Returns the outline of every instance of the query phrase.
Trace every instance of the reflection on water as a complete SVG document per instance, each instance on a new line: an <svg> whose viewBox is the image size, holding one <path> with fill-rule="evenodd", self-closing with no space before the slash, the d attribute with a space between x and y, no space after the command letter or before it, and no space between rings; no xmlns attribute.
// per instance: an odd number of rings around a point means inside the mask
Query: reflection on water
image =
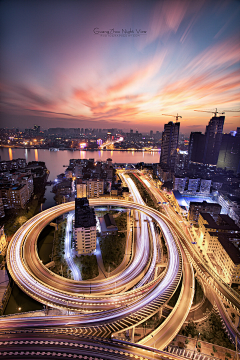
<svg viewBox="0 0 240 360"><path fill-rule="evenodd" d="M45 162L48 169L49 169L50 173L48 180L54 181L59 174L65 171L63 165L68 166L70 159L85 159L94 158L95 160L99 160L104 161L109 158L112 158L113 162L120 163L136 163L140 162L151 163L159 163L160 153L158 152L131 151L102 151L104 150L88 151L85 150L77 151L66 150L62 151L50 151L47 149L27 149L16 149L0 148L0 154L2 160L8 160L20 158L25 158L27 162L36 160Z"/></svg>
<svg viewBox="0 0 240 360"><path fill-rule="evenodd" d="M86 157L86 151L84 151L80 150L80 159L85 159Z"/></svg>
<svg viewBox="0 0 240 360"><path fill-rule="evenodd" d="M9 148L9 160L12 160L13 159L12 150L13 149Z"/></svg>
<svg viewBox="0 0 240 360"><path fill-rule="evenodd" d="M38 149L35 149L35 161L38 161Z"/></svg>

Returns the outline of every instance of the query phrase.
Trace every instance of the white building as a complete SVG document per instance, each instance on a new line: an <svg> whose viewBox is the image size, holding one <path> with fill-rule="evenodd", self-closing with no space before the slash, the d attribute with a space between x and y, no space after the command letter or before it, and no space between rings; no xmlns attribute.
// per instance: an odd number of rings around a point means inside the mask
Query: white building
<svg viewBox="0 0 240 360"><path fill-rule="evenodd" d="M77 198L87 197L87 184L85 183L77 183Z"/></svg>
<svg viewBox="0 0 240 360"><path fill-rule="evenodd" d="M188 191L197 192L199 190L200 184L201 179L199 178L192 178L194 179L189 179L188 186Z"/></svg>
<svg viewBox="0 0 240 360"><path fill-rule="evenodd" d="M209 194L210 192L211 185L212 181L211 180L201 179L200 192L203 193Z"/></svg>
<svg viewBox="0 0 240 360"><path fill-rule="evenodd" d="M90 207L87 198L75 198L75 227L74 231L77 251L79 255L81 254L85 255L86 254L91 254L96 248L96 218L94 210L95 209Z"/></svg>
<svg viewBox="0 0 240 360"><path fill-rule="evenodd" d="M173 190L178 190L180 192L184 192L184 190L185 190L188 178L186 177L174 177L174 186Z"/></svg>

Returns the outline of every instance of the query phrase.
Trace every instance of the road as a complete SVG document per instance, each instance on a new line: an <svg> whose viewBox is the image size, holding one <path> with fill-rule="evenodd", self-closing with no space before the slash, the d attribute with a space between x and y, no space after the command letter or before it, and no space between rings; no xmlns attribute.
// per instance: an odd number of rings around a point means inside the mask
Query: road
<svg viewBox="0 0 240 360"><path fill-rule="evenodd" d="M65 256L64 254L65 259L68 264L70 270L71 270L73 277L73 279L77 281L82 280L80 270L74 262L73 258L74 258L73 250L72 247L71 243L72 231L72 223L74 215L74 212L72 212L67 215L67 220L65 236Z"/></svg>
<svg viewBox="0 0 240 360"><path fill-rule="evenodd" d="M171 297L178 285L183 272L183 283L178 301L170 315L162 324L139 343L160 349L164 349L177 333L188 315L191 307L194 294L194 276L192 264L194 258L187 234L179 223L180 219L170 210L165 205L165 212L161 213L145 205L134 183L126 174L122 174L124 180L131 190L134 202L110 198L90 199L90 206L103 206L108 205L132 209L135 213L135 218L139 224L135 229L136 237L133 249L132 260L125 269L113 274L108 278L89 282L66 279L53 273L43 265L39 259L36 249L36 242L41 229L58 216L74 209L74 202L60 205L45 211L37 215L24 224L16 233L10 243L7 254L7 262L10 273L16 283L28 294L42 303L62 309L78 311L80 313L67 316L20 318L0 318L0 330L17 330L25 328L41 328L48 329L63 326L67 329L76 327L79 334L83 334L87 331L97 334L101 331L104 337L134 327L150 317L160 309ZM168 253L168 265L162 274L154 279L154 275L158 253L153 221L160 227L166 242ZM153 194L163 201L161 195L148 180L144 179L145 184ZM68 252L71 252L70 235L66 240ZM71 215L66 223L70 225ZM198 266L204 266L200 261ZM68 256L70 262L72 257Z"/></svg>
<svg viewBox="0 0 240 360"><path fill-rule="evenodd" d="M240 348L240 334L236 327L233 326L230 320L226 315L218 298L219 295L233 305L238 312L240 312L240 296L227 284L219 276L198 253L192 242L192 238L189 229L186 225L182 226L185 222L180 215L177 214L172 208L167 205L162 205L168 217L174 222L181 242L185 247L191 257L191 261L194 267L200 275L207 288L210 284L210 300L214 299L218 307L219 314L224 321L232 340L235 341L236 336L239 350ZM144 183L146 187L150 190L159 203L168 202L164 194L157 189L154 183L148 177L148 179L140 172L134 171L134 175Z"/></svg>
<svg viewBox="0 0 240 360"><path fill-rule="evenodd" d="M82 326L87 323L91 326L104 326L108 323L117 323L116 330L123 327L121 323L121 319L129 319L129 327L130 327L157 311L160 305L167 301L169 297L175 290L181 275L181 269L180 254L171 231L161 218L160 214L147 206L130 202L108 198L102 199L90 200L90 205L116 205L140 211L155 219L163 229L168 242L169 256L169 263L163 279L159 277L143 286L118 294L99 294L98 287L106 287L106 283L112 284L115 291L115 285L120 288L127 285L122 285L123 273L130 283L130 288L139 281L139 274L132 274L131 266L134 262L123 272L118 275L92 285L92 294L86 293L79 293L79 289L88 287L88 285L55 275L41 264L36 253L36 237L42 228L55 217L62 213L73 210L74 203L63 204L39 214L24 225L15 235L10 244L7 257L9 270L16 283L27 293L38 300L48 305L71 310L86 310L92 308L91 313L82 313L78 315L69 315L68 319L59 317L44 319L24 319L13 321L9 319L7 324L0 320L0 328L22 326L41 326L46 325L50 326L63 325L73 325L77 323ZM134 259L141 263L147 244L143 246L139 241ZM139 238L144 242L144 237Z"/></svg>

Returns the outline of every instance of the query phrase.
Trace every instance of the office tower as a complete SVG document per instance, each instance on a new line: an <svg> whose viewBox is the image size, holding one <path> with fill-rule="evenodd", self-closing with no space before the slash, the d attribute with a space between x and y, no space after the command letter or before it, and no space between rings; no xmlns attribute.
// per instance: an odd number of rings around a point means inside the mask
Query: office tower
<svg viewBox="0 0 240 360"><path fill-rule="evenodd" d="M150 130L150 135L152 138L153 134L153 130Z"/></svg>
<svg viewBox="0 0 240 360"><path fill-rule="evenodd" d="M202 163L203 163L203 158L205 147L205 135L200 132L191 132L190 136L188 152L189 156L189 161L193 162Z"/></svg>
<svg viewBox="0 0 240 360"><path fill-rule="evenodd" d="M164 125L164 130L162 134L162 142L161 151L160 162L160 166L166 167L166 166L170 168L170 170L174 171L176 157L178 144L179 132L180 126L180 122L172 123L174 122L168 122L170 123Z"/></svg>
<svg viewBox="0 0 240 360"><path fill-rule="evenodd" d="M240 172L240 139L238 135L238 133L237 132L235 136L233 136L229 134L223 134L218 158L217 167L220 168L228 170L232 170L235 174Z"/></svg>
<svg viewBox="0 0 240 360"><path fill-rule="evenodd" d="M210 120L208 125L206 126L205 137L205 148L203 158L203 163L206 164L216 165L217 163L221 144L223 127L225 118L225 116L213 116Z"/></svg>
<svg viewBox="0 0 240 360"><path fill-rule="evenodd" d="M79 254L88 254L92 252L96 249L96 218L94 208L90 208L87 198L76 198L75 201L75 231L74 229L77 250Z"/></svg>

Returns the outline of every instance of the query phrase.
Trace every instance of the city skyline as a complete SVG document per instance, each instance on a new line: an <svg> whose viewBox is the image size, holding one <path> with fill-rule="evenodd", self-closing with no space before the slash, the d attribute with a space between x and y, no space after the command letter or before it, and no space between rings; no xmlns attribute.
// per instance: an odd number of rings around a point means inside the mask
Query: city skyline
<svg viewBox="0 0 240 360"><path fill-rule="evenodd" d="M53 127L120 128L126 131L130 129L142 131L163 131L164 124L175 119L161 114L182 115L180 132L203 131L213 114L197 112L193 110L215 111L216 106L220 113L226 110L239 110L239 69L240 57L239 42L240 26L238 22L240 7L237 1L201 1L197 3L186 1L152 1L111 3L107 1L86 3L69 1L27 2L28 1L11 1L1 3L1 120L2 126L9 127L29 128L38 123L43 128ZM239 116L237 112L226 112L223 132L235 131L239 123Z"/></svg>

